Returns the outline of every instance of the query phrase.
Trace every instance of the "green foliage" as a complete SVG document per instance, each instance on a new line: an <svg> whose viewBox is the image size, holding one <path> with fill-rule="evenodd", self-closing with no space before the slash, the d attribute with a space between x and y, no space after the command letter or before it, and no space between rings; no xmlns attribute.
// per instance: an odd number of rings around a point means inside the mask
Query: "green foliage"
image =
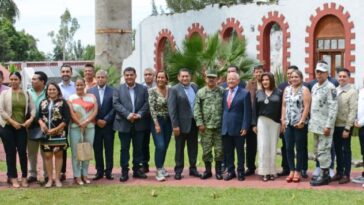
<svg viewBox="0 0 364 205"><path fill-rule="evenodd" d="M7 61L36 61L45 59L44 53L40 52L37 47L37 40L33 36L29 34L24 31L17 31L11 21L4 19L0 19L0 61L6 62Z"/></svg>
<svg viewBox="0 0 364 205"><path fill-rule="evenodd" d="M282 83L285 82L287 82L287 75L283 72L281 68L278 68L274 73L275 80L276 86L277 86Z"/></svg>
<svg viewBox="0 0 364 205"><path fill-rule="evenodd" d="M155 0L151 0L152 8L152 14L150 15L154 16L158 15L158 12L157 7L155 3Z"/></svg>
<svg viewBox="0 0 364 205"><path fill-rule="evenodd" d="M178 13L185 12L189 10L199 10L204 8L208 5L218 4L220 7L225 5L229 6L232 5L246 3L250 3L254 1L252 0L166 0L167 6L168 9L173 13Z"/></svg>
<svg viewBox="0 0 364 205"><path fill-rule="evenodd" d="M2 19L6 19L12 22L13 23L15 23L15 20L18 16L19 18L19 10L17 6L13 0L0 0L0 20Z"/></svg>
<svg viewBox="0 0 364 205"><path fill-rule="evenodd" d="M165 56L165 67L173 84L177 83L178 81L177 77L179 69L184 68L189 69L192 75L192 81L196 82L199 86L203 86L205 82L204 79L204 74L206 69L216 69L220 76L225 76L229 65L235 65L238 67L241 78L246 80L251 78L250 69L254 66L255 61L247 57L246 52L246 45L245 41L233 36L227 41L222 40L217 33L209 37L205 42L200 36L193 36L189 39L185 39L182 44L182 48L175 51L167 53Z"/></svg>
<svg viewBox="0 0 364 205"><path fill-rule="evenodd" d="M51 37L52 41L52 42L55 46L54 51L54 60L68 60L72 59L73 55L73 52L74 44L73 38L76 32L80 27L78 23L77 19L72 17L68 9L67 8L60 18L61 20L60 28L56 34L53 30L47 34Z"/></svg>
<svg viewBox="0 0 364 205"><path fill-rule="evenodd" d="M14 64L10 64L8 67L8 71L11 73L18 71L18 69Z"/></svg>
<svg viewBox="0 0 364 205"><path fill-rule="evenodd" d="M115 87L120 84L121 74L115 66L110 66L110 67L106 69L108 76L107 84L110 86ZM84 70L82 69L76 71L76 77L83 78L84 78ZM103 68L100 67L102 66L97 66L99 65L95 66L95 73Z"/></svg>

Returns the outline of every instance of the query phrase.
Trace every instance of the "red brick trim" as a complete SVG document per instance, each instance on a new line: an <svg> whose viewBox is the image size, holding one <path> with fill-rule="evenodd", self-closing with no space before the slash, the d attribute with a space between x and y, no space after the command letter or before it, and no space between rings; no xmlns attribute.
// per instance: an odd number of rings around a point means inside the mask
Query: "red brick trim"
<svg viewBox="0 0 364 205"><path fill-rule="evenodd" d="M162 29L158 34L158 35L156 38L154 46L154 67L156 71L163 70L162 55L164 47L165 44L163 43L167 40L168 40L173 50L175 49L176 45L174 38L174 37L171 31L167 29Z"/></svg>
<svg viewBox="0 0 364 205"><path fill-rule="evenodd" d="M234 18L227 18L225 22L221 24L221 30L219 30L219 33L222 39L227 40L230 35L233 29L234 30L236 31L239 38L243 39L244 37L243 33L244 29L243 28L240 24L240 21L239 21Z"/></svg>
<svg viewBox="0 0 364 205"><path fill-rule="evenodd" d="M204 39L208 36L207 35L205 31L204 32L204 27L198 23L194 23L188 28L188 32L185 37L187 39L192 38L190 37L194 34L197 34L201 36L203 40Z"/></svg>
<svg viewBox="0 0 364 205"><path fill-rule="evenodd" d="M352 41L355 40L355 34L353 29L355 24L349 20L350 16L349 12L344 12L344 7L335 3L325 3L322 8L320 7L316 9L316 15L311 15L310 19L311 23L306 29L306 39L305 37L306 46L305 50L306 54L305 62L306 64L305 71L308 76L306 80L312 80L314 77L315 42L315 38L314 34L317 23L324 17L328 15L334 15L340 20L344 27L345 31L345 47L344 66L352 72L355 72L355 67L350 64L355 61L355 55L353 54L355 50L355 44L352 44ZM354 78L350 80L354 83Z"/></svg>
<svg viewBox="0 0 364 205"><path fill-rule="evenodd" d="M263 65L265 70L268 71L270 70L270 31L273 24L276 23L280 26L283 36L282 35L283 45L282 43L283 49L283 55L282 64L284 72L290 64L289 60L290 58L290 33L288 30L289 26L287 22L285 22L285 17L277 11L272 11L267 14L269 15L262 18L262 24L258 26L259 33L257 37L258 44L257 45L257 58Z"/></svg>

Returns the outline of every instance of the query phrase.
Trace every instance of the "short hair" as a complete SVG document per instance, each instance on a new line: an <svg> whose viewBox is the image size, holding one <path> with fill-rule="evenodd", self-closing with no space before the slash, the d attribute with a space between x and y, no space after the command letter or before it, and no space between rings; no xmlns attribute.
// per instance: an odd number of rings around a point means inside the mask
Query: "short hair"
<svg viewBox="0 0 364 205"><path fill-rule="evenodd" d="M0 78L3 78L4 76L3 72L0 70Z"/></svg>
<svg viewBox="0 0 364 205"><path fill-rule="evenodd" d="M328 63L326 61L322 60L318 60L317 63L322 63L328 65Z"/></svg>
<svg viewBox="0 0 364 205"><path fill-rule="evenodd" d="M96 77L98 75L105 75L107 77L108 77L107 74L108 75L107 71L102 69L100 71L99 69L96 73Z"/></svg>
<svg viewBox="0 0 364 205"><path fill-rule="evenodd" d="M190 76L191 74L190 70L187 69L187 68L181 68L178 73L179 76L181 73L182 72L187 72Z"/></svg>
<svg viewBox="0 0 364 205"><path fill-rule="evenodd" d="M232 64L228 66L227 69L231 68L235 68L236 72L239 72L239 70L238 66L237 66L233 64Z"/></svg>
<svg viewBox="0 0 364 205"><path fill-rule="evenodd" d="M63 69L61 68L67 67L65 68L70 68L71 72L73 72L73 70L71 66L72 65L67 64L63 64L60 69L61 70Z"/></svg>
<svg viewBox="0 0 364 205"><path fill-rule="evenodd" d="M260 69L264 70L264 68L262 64L260 64L253 67L253 72L258 69Z"/></svg>
<svg viewBox="0 0 364 205"><path fill-rule="evenodd" d="M303 75L301 71L297 69L298 70L294 69L291 74L291 76L294 72L295 73L299 76L302 81L303 79Z"/></svg>
<svg viewBox="0 0 364 205"><path fill-rule="evenodd" d="M46 87L46 93L45 94L46 98L50 97L48 95L48 87L51 85L55 86L58 92L58 98L62 98L62 93L60 88L57 83L53 82L49 82Z"/></svg>
<svg viewBox="0 0 364 205"><path fill-rule="evenodd" d="M13 73L12 71L9 75L9 79L12 75L14 75L20 79L21 82L22 78L22 77L20 73L21 72L15 71Z"/></svg>
<svg viewBox="0 0 364 205"><path fill-rule="evenodd" d="M39 80L44 82L44 85L48 84L47 83L48 78L46 74L44 72L40 71L37 71L33 74L40 76L38 78Z"/></svg>
<svg viewBox="0 0 364 205"><path fill-rule="evenodd" d="M296 65L293 65L289 66L287 70L291 69L295 70L299 70L297 66Z"/></svg>
<svg viewBox="0 0 364 205"><path fill-rule="evenodd" d="M155 76L156 80L159 73L164 73L165 77L167 81L168 84L169 78L169 77L166 71L163 70L159 70L156 74Z"/></svg>
<svg viewBox="0 0 364 205"><path fill-rule="evenodd" d="M341 72L346 72L349 78L350 76L351 75L349 70L343 67L340 67L335 70L337 70L337 74L339 74Z"/></svg>
<svg viewBox="0 0 364 205"><path fill-rule="evenodd" d="M92 67L90 68L94 69L94 65L90 63L87 63L87 65L86 63L84 67Z"/></svg>
<svg viewBox="0 0 364 205"><path fill-rule="evenodd" d="M236 72L232 72L234 73L228 73L228 75L235 75L236 79L239 80L240 80L240 75Z"/></svg>
<svg viewBox="0 0 364 205"><path fill-rule="evenodd" d="M154 76L155 74L155 70L151 68L147 67L149 68L145 68L144 71L144 72L147 71L152 72Z"/></svg>
<svg viewBox="0 0 364 205"><path fill-rule="evenodd" d="M261 83L263 79L263 77L267 76L268 77L270 82L269 87L269 89L274 90L276 88L274 75L273 74L269 72L266 72L262 74L261 77ZM261 88L264 89L264 88L265 87Z"/></svg>
<svg viewBox="0 0 364 205"><path fill-rule="evenodd" d="M132 73L136 74L136 72L135 68L131 67L126 67L123 72L124 75L126 72L134 72Z"/></svg>

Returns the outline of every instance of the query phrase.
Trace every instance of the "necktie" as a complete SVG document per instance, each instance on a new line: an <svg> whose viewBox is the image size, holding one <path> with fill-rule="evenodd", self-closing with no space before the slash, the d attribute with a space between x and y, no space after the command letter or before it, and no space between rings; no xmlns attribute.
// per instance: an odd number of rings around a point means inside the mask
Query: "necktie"
<svg viewBox="0 0 364 205"><path fill-rule="evenodd" d="M233 90L231 89L230 88L229 93L227 100L227 103L229 110L232 102L233 96Z"/></svg>

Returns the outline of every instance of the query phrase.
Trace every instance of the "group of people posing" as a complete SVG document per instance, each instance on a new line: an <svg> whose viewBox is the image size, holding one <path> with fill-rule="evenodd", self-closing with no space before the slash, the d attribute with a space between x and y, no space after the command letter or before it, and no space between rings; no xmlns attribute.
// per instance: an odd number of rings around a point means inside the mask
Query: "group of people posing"
<svg viewBox="0 0 364 205"><path fill-rule="evenodd" d="M91 183L88 174L89 160L81 161L76 157L79 142L90 142L93 146L97 172L93 180L104 178L114 180L112 172L113 166L114 136L117 131L121 143L120 157L121 174L119 180L125 183L129 178L130 147L132 143L132 169L134 178L146 178L149 171L149 146L151 133L155 146L156 179L163 182L169 175L164 166L168 147L172 134L175 138L175 180L181 180L184 167L184 152L186 143L189 162L189 175L203 179L207 179L213 176L212 165L215 161L215 176L217 180L229 180L236 178L242 182L246 176L258 174L263 181L274 180L277 176L286 176L286 182L300 182L302 178L307 178L307 165L308 161L307 140L308 131L313 133L317 167L310 182L312 186L326 185L331 181L337 180L341 184L350 182L351 162L351 136L354 125L360 129L360 139L363 157L364 153L364 122L363 91L357 92L350 83L350 72L344 68L337 69L338 81L328 76L329 68L326 62L319 61L315 69L316 79L309 84L304 83L302 74L296 66L291 66L286 70L288 81L276 87L274 75L264 71L263 66L259 65L253 68L253 78L247 82L240 81L239 70L236 66L229 66L225 80L221 84L216 70L206 69L205 86L200 89L191 80L191 72L183 67L178 74L178 84L170 87L167 73L148 68L144 70L144 84L136 83L136 70L130 66L123 70L124 83L115 88L107 85L107 71L101 70L95 73L93 65L87 64L84 69L84 78L78 78L75 82L71 81L72 67L64 64L60 69L62 79L60 83L47 82L47 76L42 72L35 72L32 78L32 87L26 91L20 87L22 76L17 71L10 74L10 88L0 83L0 135L5 149L8 181L14 187L27 187L29 183L37 181L37 160L39 146L44 164L45 187L56 186L60 188L65 177L67 156L66 148L71 147L74 182L79 185ZM278 173L275 166L277 145L280 135L282 139L283 172ZM29 131L39 126L47 136L47 140L37 141L28 139ZM205 167L204 173L200 173L196 168L199 138L203 152L202 157ZM19 156L22 178L19 184L16 166L16 152ZM329 171L335 159L337 163L335 175L330 177ZM258 166L254 165L258 154ZM28 178L28 159L30 164Z"/></svg>

